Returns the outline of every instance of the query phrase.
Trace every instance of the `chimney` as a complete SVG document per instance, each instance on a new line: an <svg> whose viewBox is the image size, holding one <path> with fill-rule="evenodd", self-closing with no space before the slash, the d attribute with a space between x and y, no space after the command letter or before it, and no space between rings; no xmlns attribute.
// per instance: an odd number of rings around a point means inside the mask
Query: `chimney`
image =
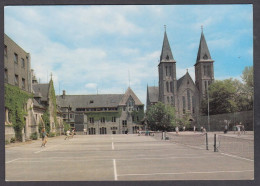
<svg viewBox="0 0 260 186"><path fill-rule="evenodd" d="M66 93L64 89L63 91L62 98L65 99L65 98Z"/></svg>

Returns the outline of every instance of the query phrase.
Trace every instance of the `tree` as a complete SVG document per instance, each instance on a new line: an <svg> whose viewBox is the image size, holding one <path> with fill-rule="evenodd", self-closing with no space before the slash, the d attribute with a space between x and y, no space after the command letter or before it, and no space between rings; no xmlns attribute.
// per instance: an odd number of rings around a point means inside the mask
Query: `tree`
<svg viewBox="0 0 260 186"><path fill-rule="evenodd" d="M249 100L250 104L248 105L251 111L253 108L253 102L254 88L253 71L253 67L251 66L247 67L244 68L246 69L244 69L241 77L244 83L244 96L246 96Z"/></svg>
<svg viewBox="0 0 260 186"><path fill-rule="evenodd" d="M162 102L158 102L157 104L153 105L148 109L147 114L148 125L152 131L153 130L156 131L156 130L165 131L169 131L173 129L176 125L176 119L175 110L173 106L163 104Z"/></svg>
<svg viewBox="0 0 260 186"><path fill-rule="evenodd" d="M179 122L180 127L184 127L185 126L187 128L189 128L191 123L189 119L191 118L189 116L192 114L188 112L186 112L183 116L183 117L178 119L178 124Z"/></svg>
<svg viewBox="0 0 260 186"><path fill-rule="evenodd" d="M234 112L237 111L237 105L235 100L236 92L236 88L234 84L234 82L231 77L230 79L222 80L217 80L209 86L209 103L210 107L209 111L211 115L217 114L228 113ZM202 111L206 116L208 113L208 101L206 96L205 98L202 102Z"/></svg>

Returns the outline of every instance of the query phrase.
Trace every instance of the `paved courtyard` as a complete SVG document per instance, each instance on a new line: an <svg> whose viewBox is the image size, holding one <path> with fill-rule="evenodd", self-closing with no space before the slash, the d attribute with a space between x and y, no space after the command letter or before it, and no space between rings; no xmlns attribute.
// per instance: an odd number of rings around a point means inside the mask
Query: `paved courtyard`
<svg viewBox="0 0 260 186"><path fill-rule="evenodd" d="M49 138L46 147L40 147L42 141L38 140L28 144L16 145L11 145L6 148L6 181L93 181L105 181L109 180L113 181L120 180L250 180L254 179L254 164L253 160L226 155L213 151L211 147L209 151L173 143L170 141L163 141L151 136L141 136L130 134L128 135L77 135L72 139L64 140L64 136ZM211 136L208 140L212 141Z"/></svg>

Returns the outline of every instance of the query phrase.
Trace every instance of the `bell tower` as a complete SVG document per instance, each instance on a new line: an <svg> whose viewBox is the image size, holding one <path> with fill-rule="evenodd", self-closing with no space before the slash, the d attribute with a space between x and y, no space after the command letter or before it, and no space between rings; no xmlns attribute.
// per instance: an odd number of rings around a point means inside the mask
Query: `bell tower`
<svg viewBox="0 0 260 186"><path fill-rule="evenodd" d="M201 29L201 35L199 47L195 66L195 84L199 91L200 103L202 100L202 99L207 97L208 86L214 81L214 69L213 64L214 60L212 60L206 41L203 31L203 26Z"/></svg>
<svg viewBox="0 0 260 186"><path fill-rule="evenodd" d="M160 59L158 66L159 80L159 101L165 103L163 104L168 104L174 106L174 108L177 104L177 90L176 69L176 62L173 57L169 43L166 31L166 26L164 26L165 28L163 43Z"/></svg>

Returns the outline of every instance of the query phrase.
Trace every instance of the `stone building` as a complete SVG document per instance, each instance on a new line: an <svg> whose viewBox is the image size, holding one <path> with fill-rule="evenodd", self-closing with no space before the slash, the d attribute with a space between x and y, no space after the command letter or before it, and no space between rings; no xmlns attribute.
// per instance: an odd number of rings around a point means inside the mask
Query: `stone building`
<svg viewBox="0 0 260 186"><path fill-rule="evenodd" d="M136 133L138 130L143 128L141 121L144 116L144 106L139 99L135 94L129 86L125 94L108 94L86 95L66 95L65 91L63 91L63 95L57 96L57 101L58 105L60 105L64 120L72 126L70 127L75 127L77 132L82 133L85 128L88 134L115 134Z"/></svg>
<svg viewBox="0 0 260 186"><path fill-rule="evenodd" d="M192 121L196 121L196 119L200 113L200 104L202 100L207 97L207 93L208 85L214 81L214 73L213 64L214 60L212 60L206 41L203 31L201 32L201 36L195 65L195 84L187 69L186 74L179 79L176 78L176 66L177 62L174 58L171 50L167 35L166 30L165 30L162 48L160 59L158 66L159 78L159 87L151 87L147 86L147 107L149 110L149 106L153 105L160 101L161 102L172 105L175 109L178 117L182 117L183 115L188 114L189 120Z"/></svg>

